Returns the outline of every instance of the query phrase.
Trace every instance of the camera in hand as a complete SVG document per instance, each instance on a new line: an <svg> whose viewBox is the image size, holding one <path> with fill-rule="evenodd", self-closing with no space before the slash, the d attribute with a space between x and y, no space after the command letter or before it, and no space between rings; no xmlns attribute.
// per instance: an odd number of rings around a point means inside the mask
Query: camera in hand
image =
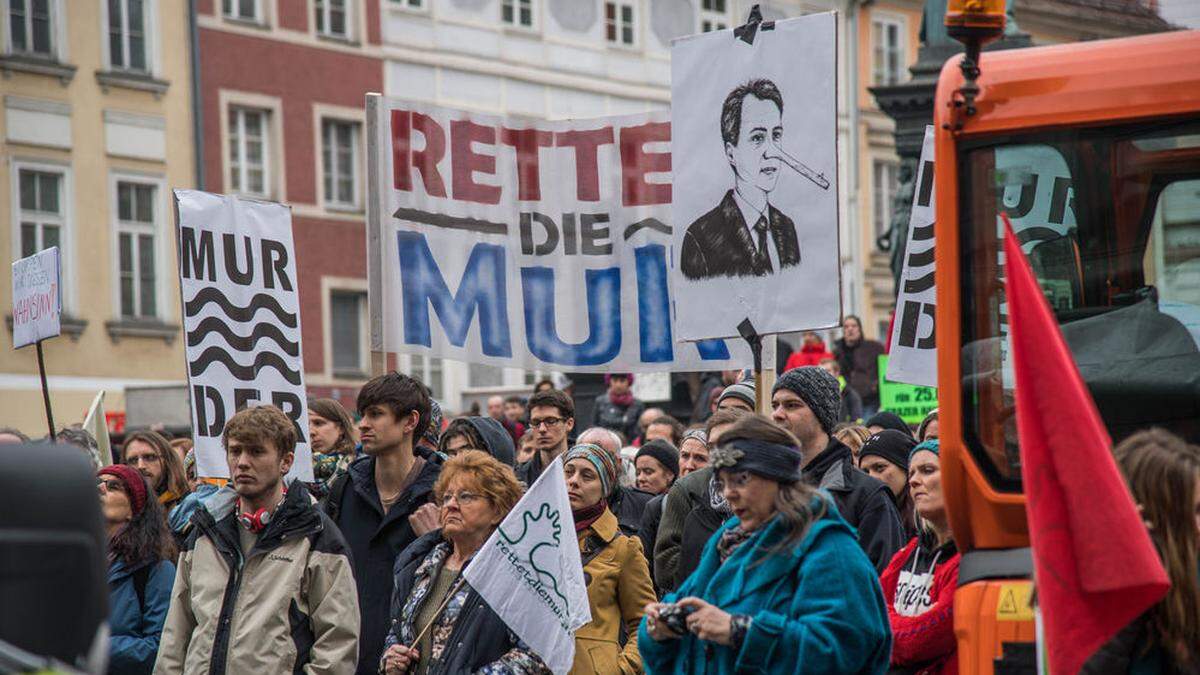
<svg viewBox="0 0 1200 675"><path fill-rule="evenodd" d="M683 635L687 633L686 617L696 610L694 608L682 606L674 603L667 603L659 609L658 616L668 629L677 634Z"/></svg>

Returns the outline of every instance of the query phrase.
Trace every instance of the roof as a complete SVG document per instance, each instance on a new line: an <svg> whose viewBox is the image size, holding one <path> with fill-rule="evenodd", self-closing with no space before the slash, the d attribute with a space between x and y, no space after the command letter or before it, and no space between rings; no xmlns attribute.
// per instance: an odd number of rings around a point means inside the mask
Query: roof
<svg viewBox="0 0 1200 675"><path fill-rule="evenodd" d="M1053 15L1081 22L1099 22L1120 25L1129 34L1135 34L1164 31L1172 29L1172 25L1161 17L1157 12L1141 0L1018 0L1016 4L1016 15L1019 22L1022 14L1035 12L1045 15Z"/></svg>

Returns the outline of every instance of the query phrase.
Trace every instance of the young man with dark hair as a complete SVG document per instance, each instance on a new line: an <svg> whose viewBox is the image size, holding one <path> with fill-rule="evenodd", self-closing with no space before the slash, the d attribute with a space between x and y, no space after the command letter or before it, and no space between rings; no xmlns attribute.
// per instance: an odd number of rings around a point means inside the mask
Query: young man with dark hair
<svg viewBox="0 0 1200 675"><path fill-rule="evenodd" d="M352 673L357 659L360 613L347 546L336 526L312 502L308 492L299 480L285 486L284 478L293 463L296 434L291 420L275 406L265 406L240 411L228 421L222 436L231 482L203 503L193 517L194 526L180 555L171 600L160 642L154 673L166 675L305 672L309 673Z"/></svg>
<svg viewBox="0 0 1200 675"><path fill-rule="evenodd" d="M533 444L535 451L531 459L517 466L516 471L517 478L530 487L550 463L557 457L565 453L568 447L568 437L575 424L575 411L573 402L564 392L552 389L535 393L529 400L528 406L530 429L533 434Z"/></svg>
<svg viewBox="0 0 1200 675"><path fill-rule="evenodd" d="M361 418L358 426L363 453L331 487L325 505L326 512L340 527L351 549L361 611L358 669L359 675L375 675L390 622L390 605L393 586L393 564L398 553L427 531L429 518L414 517L421 507L431 502L432 489L441 467L437 454L420 457L413 450L430 424L431 402L426 386L409 376L393 372L371 379L359 392L356 405Z"/></svg>

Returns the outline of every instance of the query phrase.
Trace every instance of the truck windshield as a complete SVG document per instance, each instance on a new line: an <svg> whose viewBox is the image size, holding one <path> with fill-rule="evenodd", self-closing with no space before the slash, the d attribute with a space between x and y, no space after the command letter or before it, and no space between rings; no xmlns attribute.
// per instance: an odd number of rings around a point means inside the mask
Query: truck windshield
<svg viewBox="0 0 1200 675"><path fill-rule="evenodd" d="M1020 458L1017 441L1004 286L1003 228L998 213L1007 212L1115 443L1135 430L1154 425L1168 428L1195 442L1200 438L1200 121L1188 120L994 138L963 145L959 157L961 244L960 261L964 292L961 310L964 431L967 444L997 490L1020 491Z"/></svg>

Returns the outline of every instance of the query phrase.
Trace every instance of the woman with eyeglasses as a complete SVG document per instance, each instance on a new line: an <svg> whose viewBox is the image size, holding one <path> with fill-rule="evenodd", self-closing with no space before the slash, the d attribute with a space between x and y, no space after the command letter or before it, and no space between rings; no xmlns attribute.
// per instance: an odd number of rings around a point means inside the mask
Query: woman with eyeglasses
<svg viewBox="0 0 1200 675"><path fill-rule="evenodd" d="M108 674L113 675L149 674L153 667L169 605L175 574L174 558L175 550L174 542L165 520L162 507L139 472L126 465L109 465L97 473L99 497L107 535L108 563L110 651Z"/></svg>
<svg viewBox="0 0 1200 675"><path fill-rule="evenodd" d="M698 567L664 603L647 604L638 640L649 673L749 672L796 673L883 673L887 671L891 645L888 616L874 567L858 545L854 531L840 516L830 499L802 481L799 440L761 415L746 415L724 432L710 457L717 485L734 515L708 541Z"/></svg>
<svg viewBox="0 0 1200 675"><path fill-rule="evenodd" d="M617 469L612 456L598 445L581 444L569 449L564 458L564 474L578 541L592 620L576 632L572 675L594 674L603 675L642 673L642 661L638 651L637 628L644 606L656 599L646 559L638 536L626 536L620 532L617 518L608 507L605 497L611 493L617 481ZM622 646L622 634L628 637Z"/></svg>
<svg viewBox="0 0 1200 675"><path fill-rule="evenodd" d="M387 675L479 672L520 674L549 672L541 658L522 644L484 600L464 580L461 572L522 495L522 489L510 467L479 450L465 450L446 460L433 491L439 507L440 528L420 537L401 552L396 561L391 621L379 670Z"/></svg>

